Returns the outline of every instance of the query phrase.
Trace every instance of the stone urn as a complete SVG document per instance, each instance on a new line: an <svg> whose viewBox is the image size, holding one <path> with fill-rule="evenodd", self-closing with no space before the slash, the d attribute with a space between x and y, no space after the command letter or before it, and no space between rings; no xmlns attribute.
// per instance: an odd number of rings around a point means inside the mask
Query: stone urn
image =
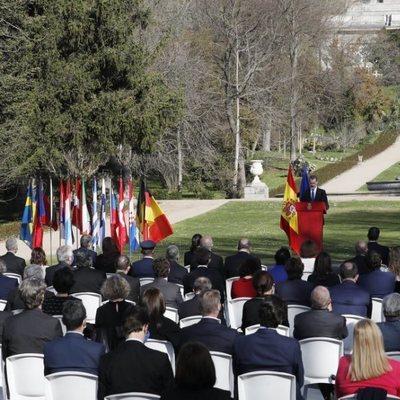
<svg viewBox="0 0 400 400"><path fill-rule="evenodd" d="M260 178L259 177L263 172L263 168L262 163L263 165L263 160L251 160L251 162L250 173L254 176L254 180L252 181L252 185L256 184L261 184Z"/></svg>

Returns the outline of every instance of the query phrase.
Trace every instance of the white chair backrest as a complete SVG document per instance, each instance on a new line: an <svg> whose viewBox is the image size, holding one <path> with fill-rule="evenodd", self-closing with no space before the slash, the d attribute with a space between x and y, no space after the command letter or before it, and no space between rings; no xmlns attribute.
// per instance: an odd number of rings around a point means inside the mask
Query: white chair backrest
<svg viewBox="0 0 400 400"><path fill-rule="evenodd" d="M46 400L97 400L97 376L91 374L71 371L66 371L52 374L45 377L45 396Z"/></svg>
<svg viewBox="0 0 400 400"><path fill-rule="evenodd" d="M247 326L249 327L245 328L245 335L249 335L254 333L259 329L261 325L259 324L254 324L256 325Z"/></svg>
<svg viewBox="0 0 400 400"><path fill-rule="evenodd" d="M174 349L171 343L168 341L153 339L148 339L145 343L146 347L162 352L168 355L172 368L172 369L175 374L175 354Z"/></svg>
<svg viewBox="0 0 400 400"><path fill-rule="evenodd" d="M62 320L62 315L53 315L53 317L58 319L62 329L63 335L65 335L65 332L66 334L67 329L65 325Z"/></svg>
<svg viewBox="0 0 400 400"><path fill-rule="evenodd" d="M268 271L268 266L263 264L261 266L261 270L266 271Z"/></svg>
<svg viewBox="0 0 400 400"><path fill-rule="evenodd" d="M184 286L181 284L175 284L179 287L181 294L182 298L184 298Z"/></svg>
<svg viewBox="0 0 400 400"><path fill-rule="evenodd" d="M14 273L9 272L5 272L4 274L3 272L3 275L8 277L11 278L16 279L18 281L18 285L20 285L21 281L22 281L22 279L21 275Z"/></svg>
<svg viewBox="0 0 400 400"><path fill-rule="evenodd" d="M376 322L381 322L385 320L383 314L382 304L382 300L381 298L373 297L372 300L372 310L371 319Z"/></svg>
<svg viewBox="0 0 400 400"><path fill-rule="evenodd" d="M78 293L73 293L72 296L81 299L82 302L85 307L87 316L87 322L95 324L95 320L97 309L101 306L102 302L102 298L100 294L89 292L80 292Z"/></svg>
<svg viewBox="0 0 400 400"><path fill-rule="evenodd" d="M107 279L115 275L118 275L115 273L106 273L106 275Z"/></svg>
<svg viewBox="0 0 400 400"><path fill-rule="evenodd" d="M154 280L154 278L152 277L144 277L139 279L140 283L140 286L144 286L145 285L153 282Z"/></svg>
<svg viewBox="0 0 400 400"><path fill-rule="evenodd" d="M193 325L197 323L201 320L202 316L200 315L194 315L196 316L191 316L184 318L179 321L180 327L181 328L182 328Z"/></svg>
<svg viewBox="0 0 400 400"><path fill-rule="evenodd" d="M5 307L7 303L7 300L0 299L0 311L4 311Z"/></svg>
<svg viewBox="0 0 400 400"><path fill-rule="evenodd" d="M176 323L180 322L179 321L179 317L178 310L175 308L167 306L164 315L165 317L170 319Z"/></svg>
<svg viewBox="0 0 400 400"><path fill-rule="evenodd" d="M301 348L304 370L304 386L319 383L325 383L332 384L332 376L336 376L340 357L342 357L344 352L343 341L324 337L315 337L301 340L299 342ZM307 398L305 392L304 397Z"/></svg>
<svg viewBox="0 0 400 400"><path fill-rule="evenodd" d="M187 271L189 274L190 272L191 265L189 264L187 265L184 266L184 267Z"/></svg>
<svg viewBox="0 0 400 400"><path fill-rule="evenodd" d="M238 376L238 396L240 400L265 400L266 398L270 399L289 400L296 400L296 383L295 376L290 374L271 371L256 371L243 374Z"/></svg>
<svg viewBox="0 0 400 400"><path fill-rule="evenodd" d="M310 307L294 304L289 304L288 307L288 315L289 329L289 333L290 337L293 337L294 324L294 320L295 316L299 314L307 311L310 310Z"/></svg>
<svg viewBox="0 0 400 400"><path fill-rule="evenodd" d="M55 294L57 294L57 292L55 288L53 287L55 286L48 286L46 290Z"/></svg>
<svg viewBox="0 0 400 400"><path fill-rule="evenodd" d="M189 292L185 294L184 297L184 301L190 300L191 299L195 297L195 293L193 292Z"/></svg>
<svg viewBox="0 0 400 400"><path fill-rule="evenodd" d="M216 373L216 382L214 387L221 389L226 390L231 392L231 396L233 399L234 389L234 384L233 367L232 356L228 354L214 351L210 351L211 356L215 367Z"/></svg>
<svg viewBox="0 0 400 400"><path fill-rule="evenodd" d="M231 294L231 290L233 281L240 279L240 277L232 277L227 279L226 279L225 283L226 289L226 300L228 303L231 299L232 300Z"/></svg>
<svg viewBox="0 0 400 400"><path fill-rule="evenodd" d="M45 385L44 368L43 355L39 354L25 353L27 354L22 354L11 356L6 359L6 367L8 384L10 395L10 400L24 400L26 399L45 400Z"/></svg>
<svg viewBox="0 0 400 400"><path fill-rule="evenodd" d="M389 358L400 362L400 351L393 351L389 352L386 352L387 357Z"/></svg>
<svg viewBox="0 0 400 400"><path fill-rule="evenodd" d="M105 397L104 400L151 400L160 399L160 396L158 395L146 393L134 392L129 392L131 393L126 393L111 395Z"/></svg>
<svg viewBox="0 0 400 400"><path fill-rule="evenodd" d="M242 322L242 316L244 303L251 299L248 297L243 297L241 298L236 298L229 301L228 300L227 307L228 315L230 327L234 329L238 329L241 326Z"/></svg>
<svg viewBox="0 0 400 400"><path fill-rule="evenodd" d="M289 337L289 328L283 325L278 325L278 327L276 328L268 328L274 330L281 335ZM253 334L254 333L260 328L260 324L256 324L250 326L245 329L245 335Z"/></svg>
<svg viewBox="0 0 400 400"><path fill-rule="evenodd" d="M347 337L343 339L344 347L344 353L346 354L350 354L352 350L353 342L353 337L354 325L359 321L365 318L357 315L343 314L344 315L342 316L346 318L346 326L348 331L348 335Z"/></svg>

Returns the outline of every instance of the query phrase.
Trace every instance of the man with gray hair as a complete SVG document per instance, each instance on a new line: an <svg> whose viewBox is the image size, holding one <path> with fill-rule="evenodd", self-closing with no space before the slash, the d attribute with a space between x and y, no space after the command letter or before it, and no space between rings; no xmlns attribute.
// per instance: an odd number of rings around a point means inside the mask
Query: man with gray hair
<svg viewBox="0 0 400 400"><path fill-rule="evenodd" d="M368 245L367 241L363 240L357 240L354 245L355 249L355 257L345 261L346 262L351 262L355 264L357 266L359 275L365 274L369 272L370 271L369 267L368 256Z"/></svg>
<svg viewBox="0 0 400 400"><path fill-rule="evenodd" d="M45 279L47 286L52 286L53 279L55 272L66 267L67 267L73 270L72 264L74 259L73 250L70 245L63 245L58 248L56 252L58 263L52 266L46 268L46 272Z"/></svg>
<svg viewBox="0 0 400 400"><path fill-rule="evenodd" d="M7 240L5 245L8 252L0 257L5 263L8 272L12 273L16 273L23 276L23 272L26 265L26 263L24 259L20 257L16 256L18 249L18 242L16 238L12 237Z"/></svg>
<svg viewBox="0 0 400 400"><path fill-rule="evenodd" d="M316 286L311 293L311 310L297 315L294 320L294 331L293 336L299 340L314 337L327 337L341 340L348 335L345 318L332 312L332 305L329 290L323 286Z"/></svg>
<svg viewBox="0 0 400 400"><path fill-rule="evenodd" d="M202 319L196 324L181 329L180 346L189 341L197 341L203 344L211 351L218 351L233 355L235 338L238 334L236 330L224 326L218 318L218 316L221 310L221 297L218 290L211 289L203 291L200 295L200 302L202 314Z"/></svg>
<svg viewBox="0 0 400 400"><path fill-rule="evenodd" d="M382 304L383 312L386 321L378 323L378 325L382 332L384 342L385 352L394 351L400 351L400 293L393 293L384 297Z"/></svg>
<svg viewBox="0 0 400 400"><path fill-rule="evenodd" d="M223 258L212 251L213 246L214 246L212 237L209 235L204 235L200 240L200 247L204 248L210 251L211 255L211 259L208 265L208 268L214 269L218 270L218 271L223 279L225 279L224 267ZM198 266L192 265L191 266L191 272Z"/></svg>
<svg viewBox="0 0 400 400"><path fill-rule="evenodd" d="M140 280L139 278L128 275L128 273L131 267L129 257L122 255L117 258L116 264L116 273L125 279L128 283L130 287L130 292L128 298L129 300L133 301L137 304L139 300L140 292Z"/></svg>
<svg viewBox="0 0 400 400"><path fill-rule="evenodd" d="M188 273L188 271L181 265L178 262L180 255L179 248L175 245L169 245L166 250L166 257L170 264L170 271L168 277L168 281L174 283L178 284L183 285L183 280Z"/></svg>
<svg viewBox="0 0 400 400"><path fill-rule="evenodd" d="M21 297L26 308L20 313L12 316L5 321L2 342L2 354L3 360L12 355L26 353L36 353L43 354L44 345L55 338L63 336L61 326L58 320L42 312L41 308L43 301L46 288L44 280L36 278L30 278L23 281L20 288Z"/></svg>
<svg viewBox="0 0 400 400"><path fill-rule="evenodd" d="M76 252L81 251L85 252L91 255L92 259L92 265L94 266L96 262L97 254L96 252L92 250L93 241L92 240L92 236L88 235L82 235L80 239L80 248L77 249L73 251L74 259L74 263L73 261L72 266L76 264L75 260L76 254Z"/></svg>

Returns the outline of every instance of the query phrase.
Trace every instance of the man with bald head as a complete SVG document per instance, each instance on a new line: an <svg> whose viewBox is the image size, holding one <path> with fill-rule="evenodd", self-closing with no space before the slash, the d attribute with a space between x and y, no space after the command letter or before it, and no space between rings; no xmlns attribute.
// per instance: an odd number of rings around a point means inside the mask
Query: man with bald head
<svg viewBox="0 0 400 400"><path fill-rule="evenodd" d="M332 312L332 305L329 290L323 286L316 286L311 293L311 310L297 315L294 321L294 337L299 340L314 337L327 337L341 340L348 335L345 318Z"/></svg>
<svg viewBox="0 0 400 400"><path fill-rule="evenodd" d="M358 240L355 244L355 257L345 261L346 262L351 262L355 264L356 264L358 270L358 274L361 275L368 273L370 271L369 267L368 256L368 245L367 241L363 240Z"/></svg>

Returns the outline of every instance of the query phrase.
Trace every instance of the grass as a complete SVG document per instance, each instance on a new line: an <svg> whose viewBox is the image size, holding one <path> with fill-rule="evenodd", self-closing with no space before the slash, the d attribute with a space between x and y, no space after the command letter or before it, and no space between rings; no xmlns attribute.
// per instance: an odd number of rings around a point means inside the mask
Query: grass
<svg viewBox="0 0 400 400"><path fill-rule="evenodd" d="M396 163L384 171L373 179L373 181L387 181L394 180L397 178L395 177L400 177L400 163ZM367 186L366 184L361 187L358 191L368 191Z"/></svg>
<svg viewBox="0 0 400 400"><path fill-rule="evenodd" d="M195 233L210 234L213 238L215 252L224 256L235 253L238 239L242 237L248 237L252 241L254 253L258 255L265 264L272 264L274 252L282 245L287 245L286 235L279 228L281 202L229 202L218 209L174 225L175 233L157 246L156 256L164 255L166 246L170 244L178 245L182 253L189 248L191 236ZM398 245L399 219L399 201L386 202L380 201L358 201L332 203L329 211L325 218L324 239L324 248L330 252L334 261L339 262L351 257L354 252L354 242L359 239L366 239L366 234L369 227L377 225L381 228L381 242L390 246ZM133 259L138 259L139 255L135 254Z"/></svg>

